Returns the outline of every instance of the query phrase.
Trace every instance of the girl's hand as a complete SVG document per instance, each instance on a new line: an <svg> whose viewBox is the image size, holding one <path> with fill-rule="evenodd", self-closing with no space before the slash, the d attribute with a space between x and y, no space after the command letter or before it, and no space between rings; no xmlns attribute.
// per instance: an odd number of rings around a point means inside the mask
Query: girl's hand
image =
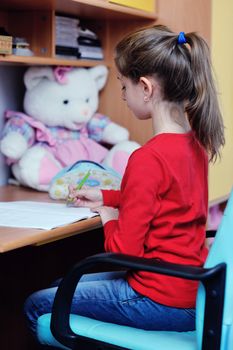
<svg viewBox="0 0 233 350"><path fill-rule="evenodd" d="M97 212L101 216L101 220L103 224L103 225L109 221L112 220L117 220L119 216L119 210L115 208L106 206L100 206L102 207L97 207L92 209L93 212Z"/></svg>
<svg viewBox="0 0 233 350"><path fill-rule="evenodd" d="M69 190L68 199L67 197L68 202L72 203L72 206L93 208L100 207L103 205L103 198L101 190L97 189L90 189L84 188L80 190L76 190L76 185L69 185Z"/></svg>

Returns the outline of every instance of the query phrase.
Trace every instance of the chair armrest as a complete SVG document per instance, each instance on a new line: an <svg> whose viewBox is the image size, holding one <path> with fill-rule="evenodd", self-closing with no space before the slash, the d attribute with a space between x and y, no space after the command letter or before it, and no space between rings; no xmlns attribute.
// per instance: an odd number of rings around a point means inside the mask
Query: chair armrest
<svg viewBox="0 0 233 350"><path fill-rule="evenodd" d="M212 280L214 275L225 269L225 264L220 264L212 268L205 268L192 266L188 266L159 261L155 259L149 259L122 254L112 253L102 253L87 258L76 264L64 278L58 288L55 298L52 312L51 323L51 330L56 339L68 347L72 347L78 337L80 342L85 337L80 337L71 330L69 322L69 318L72 300L78 282L82 275L93 269L96 271L97 266L109 265L118 266L133 270L142 270L171 276L184 278L192 280L199 280L204 282L206 280ZM88 337L84 339L87 341Z"/></svg>

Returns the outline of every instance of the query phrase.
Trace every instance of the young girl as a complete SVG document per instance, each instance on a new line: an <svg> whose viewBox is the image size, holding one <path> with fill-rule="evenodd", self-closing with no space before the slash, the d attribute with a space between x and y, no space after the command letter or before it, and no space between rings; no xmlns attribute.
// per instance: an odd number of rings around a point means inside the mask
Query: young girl
<svg viewBox="0 0 233 350"><path fill-rule="evenodd" d="M100 214L104 229L106 251L118 252L180 264L202 266L207 255L205 244L205 233L208 205L208 160L214 160L218 156L220 147L224 144L223 124L212 76L208 48L204 40L195 33L177 35L164 26L156 26L139 30L125 37L116 47L115 61L118 71L118 78L122 87L122 97L136 117L141 120L152 118L154 137L131 155L122 182L120 191L83 189L76 192L72 187L69 194L77 206L88 206ZM93 274L83 277L76 290L71 312L105 321L151 330L189 331L195 329L195 301L198 282L140 271L128 271ZM40 315L51 311L56 288L51 288L32 294L25 303L25 310L31 329L35 332L37 319Z"/></svg>

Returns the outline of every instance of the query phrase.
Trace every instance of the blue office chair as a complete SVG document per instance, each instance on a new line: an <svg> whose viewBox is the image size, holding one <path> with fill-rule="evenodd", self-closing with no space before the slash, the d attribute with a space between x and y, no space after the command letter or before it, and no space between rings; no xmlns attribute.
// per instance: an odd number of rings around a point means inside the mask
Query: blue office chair
<svg viewBox="0 0 233 350"><path fill-rule="evenodd" d="M63 280L57 292L52 313L43 315L38 319L38 338L41 343L59 348L68 349L95 350L116 349L151 350L200 350L233 350L233 344L233 190L225 210L222 221L217 232L204 267L200 268L161 262L151 259L147 259L119 254L105 253L92 256L78 263ZM160 331L148 331L104 322L76 315L70 315L70 306L77 283L83 273L87 273L91 268L103 267L104 264L123 267L129 269L142 270L200 281L197 297L196 308L196 331L182 332Z"/></svg>

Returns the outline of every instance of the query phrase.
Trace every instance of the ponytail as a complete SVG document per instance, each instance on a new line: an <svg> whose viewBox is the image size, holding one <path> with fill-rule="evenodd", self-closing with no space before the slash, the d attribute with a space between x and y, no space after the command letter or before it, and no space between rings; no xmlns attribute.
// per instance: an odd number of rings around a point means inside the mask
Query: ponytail
<svg viewBox="0 0 233 350"><path fill-rule="evenodd" d="M187 42L190 46L190 58L191 69L193 73L193 90L192 95L186 107L187 112L191 126L200 142L210 154L210 160L215 160L219 154L220 147L224 145L225 141L224 136L224 130L223 121L219 105L215 86L212 73L209 51L207 44L203 39L194 33L188 33L186 37Z"/></svg>

